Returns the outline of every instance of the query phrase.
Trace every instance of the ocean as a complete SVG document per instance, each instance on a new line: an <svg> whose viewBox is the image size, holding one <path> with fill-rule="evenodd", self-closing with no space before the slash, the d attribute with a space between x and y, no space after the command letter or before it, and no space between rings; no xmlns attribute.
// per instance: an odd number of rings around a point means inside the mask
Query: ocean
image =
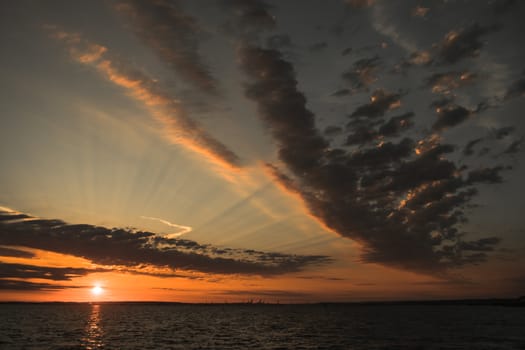
<svg viewBox="0 0 525 350"><path fill-rule="evenodd" d="M0 305L0 349L253 349L404 349L525 349L525 308L519 307L476 305L464 305L314 304L310 305L228 304L207 305L183 304L113 303L90 304L58 303L44 304L6 303Z"/></svg>

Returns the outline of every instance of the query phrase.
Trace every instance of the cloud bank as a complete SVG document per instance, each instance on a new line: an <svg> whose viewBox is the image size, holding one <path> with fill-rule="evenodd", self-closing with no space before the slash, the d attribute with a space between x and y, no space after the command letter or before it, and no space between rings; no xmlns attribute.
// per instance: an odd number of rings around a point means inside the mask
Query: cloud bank
<svg viewBox="0 0 525 350"><path fill-rule="evenodd" d="M468 118L484 109L482 103L474 111L448 102L437 108L437 119L433 124L431 133L417 140L404 134L411 128L414 113L408 112L383 120L391 111L401 107L402 94L379 89L372 93L369 103L357 107L349 116L351 120L347 126L349 133L345 149L332 147L316 128L314 113L307 108L307 98L299 90L294 66L275 48L266 49L244 40L238 52L241 69L249 79L245 86L245 96L256 104L261 118L268 127L277 144L279 159L283 165L267 165L276 181L300 196L314 217L327 227L344 237L350 238L362 244L361 261L380 264L430 274L445 275L452 268L485 262L501 239L495 237L468 240L461 227L467 220L466 209L476 195L481 184L496 184L502 181L501 172L508 169L504 166L482 167L470 170L446 158L458 148L453 145L441 143L441 133L462 123ZM479 39L496 29L475 25L458 31L451 31L435 49L435 53L442 64L451 64L468 57L475 57L483 46ZM368 71L376 66L377 60L368 60L357 64L349 76L356 87L366 85L368 78ZM448 90L461 84L444 75L431 78L430 85L442 84Z"/></svg>
<svg viewBox="0 0 525 350"><path fill-rule="evenodd" d="M117 228L108 228L84 224L68 224L60 220L42 219L12 211L0 210L0 244L6 246L19 246L40 249L85 258L98 265L118 265L126 267L134 267L140 265L149 265L173 269L222 274L275 275L299 271L307 267L325 264L331 261L330 257L294 255L219 247L203 245L191 240L164 237L148 232ZM70 269L64 270L49 268L42 268L27 272L32 277L44 274L50 274L60 280L67 279L73 275L81 275L89 271L81 269ZM5 266L5 273L21 273L25 270L20 266Z"/></svg>

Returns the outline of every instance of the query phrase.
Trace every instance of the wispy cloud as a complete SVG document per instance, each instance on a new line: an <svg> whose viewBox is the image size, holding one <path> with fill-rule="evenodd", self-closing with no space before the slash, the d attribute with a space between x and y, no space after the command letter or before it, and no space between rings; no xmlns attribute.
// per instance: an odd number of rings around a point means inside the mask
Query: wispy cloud
<svg viewBox="0 0 525 350"><path fill-rule="evenodd" d="M241 162L239 156L205 130L194 120L189 117L182 102L170 93L162 88L158 82L116 55L111 54L107 48L99 44L93 43L83 38L80 34L66 32L55 26L47 26L51 36L64 44L71 55L77 62L92 66L104 77L116 85L121 87L132 97L146 106L151 113L152 117L162 125L162 131L168 140L173 143L178 144L205 157L209 160L227 170L231 171L239 168Z"/></svg>
<svg viewBox="0 0 525 350"><path fill-rule="evenodd" d="M199 34L202 30L195 18L184 12L180 5L176 1L154 0L149 1L131 0L119 0L115 6L117 11L129 19L131 23L131 28L143 41L146 45L150 46L157 55L181 77L191 84L207 94L216 95L218 91L217 82L209 70L199 52Z"/></svg>

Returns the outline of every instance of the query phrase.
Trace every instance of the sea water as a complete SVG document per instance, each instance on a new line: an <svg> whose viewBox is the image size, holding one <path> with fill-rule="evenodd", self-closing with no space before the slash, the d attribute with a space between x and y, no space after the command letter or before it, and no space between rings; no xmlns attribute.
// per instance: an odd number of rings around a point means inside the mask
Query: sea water
<svg viewBox="0 0 525 350"><path fill-rule="evenodd" d="M525 307L449 305L365 305L343 304L287 305L226 304L214 305L110 303L104 304L40 304L6 303L0 305L0 349L353 349L525 349Z"/></svg>

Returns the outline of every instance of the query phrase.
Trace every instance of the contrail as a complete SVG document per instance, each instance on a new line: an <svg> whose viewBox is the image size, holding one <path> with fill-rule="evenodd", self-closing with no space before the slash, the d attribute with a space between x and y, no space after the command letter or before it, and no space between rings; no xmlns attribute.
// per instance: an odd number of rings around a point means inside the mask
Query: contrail
<svg viewBox="0 0 525 350"><path fill-rule="evenodd" d="M166 234L162 235L167 238L177 238L183 235L192 231L192 227L175 224L163 219L152 217L144 216L140 216L140 218L157 221L162 223L168 226L180 229L181 231Z"/></svg>

